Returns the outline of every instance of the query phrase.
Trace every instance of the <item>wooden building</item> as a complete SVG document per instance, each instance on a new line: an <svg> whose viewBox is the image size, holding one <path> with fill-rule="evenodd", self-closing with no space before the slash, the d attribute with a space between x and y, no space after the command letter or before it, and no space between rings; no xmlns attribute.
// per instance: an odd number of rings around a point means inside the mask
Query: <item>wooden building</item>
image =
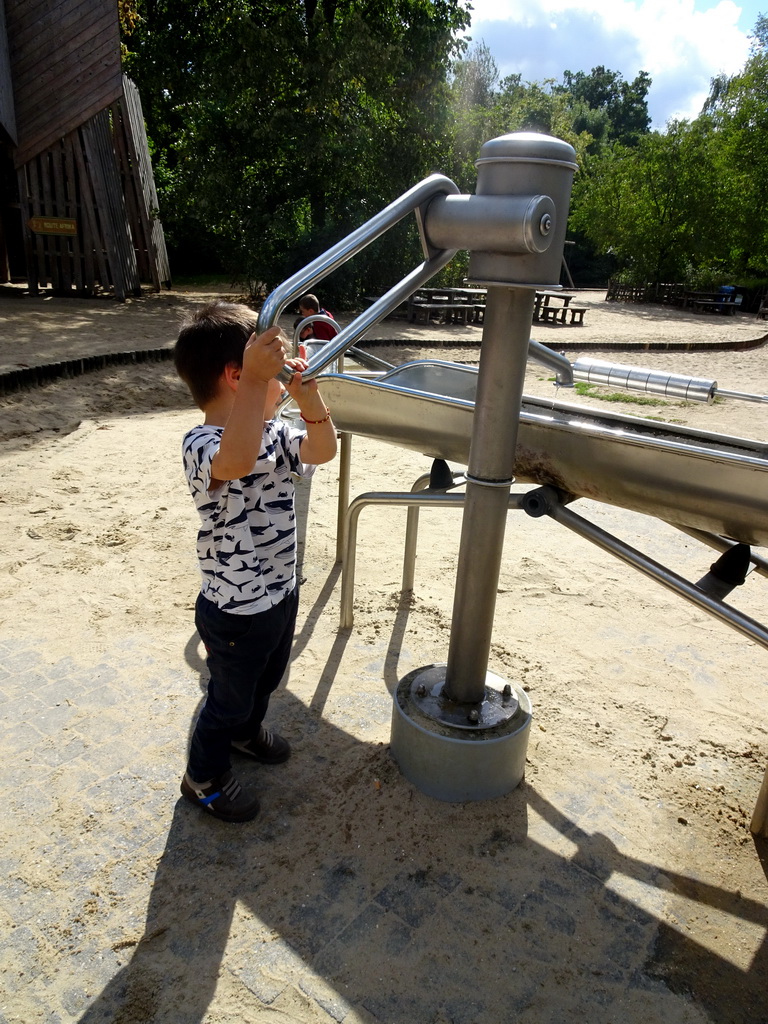
<svg viewBox="0 0 768 1024"><path fill-rule="evenodd" d="M170 285L170 274L138 90L121 72L117 0L0 0L0 282L26 278L33 293L45 287L64 294L92 294L110 289L119 299L139 292L143 281L157 289Z"/></svg>

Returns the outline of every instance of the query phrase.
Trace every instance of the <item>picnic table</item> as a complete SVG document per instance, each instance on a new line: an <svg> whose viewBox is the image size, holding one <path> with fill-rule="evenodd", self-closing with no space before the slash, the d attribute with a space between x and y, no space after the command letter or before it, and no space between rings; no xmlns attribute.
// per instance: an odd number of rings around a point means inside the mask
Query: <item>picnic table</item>
<svg viewBox="0 0 768 1024"><path fill-rule="evenodd" d="M735 315L739 306L735 300L735 292L727 292L685 291L683 303L684 307L692 308L696 312L721 313L725 315Z"/></svg>
<svg viewBox="0 0 768 1024"><path fill-rule="evenodd" d="M553 324L557 323L566 324L566 318L570 316L569 323L583 325L583 319L586 312L586 307L575 307L570 304L575 297L571 294L559 291L537 291L535 298L533 320Z"/></svg>
<svg viewBox="0 0 768 1024"><path fill-rule="evenodd" d="M481 323L485 308L486 289L466 287L419 288L408 300L408 321L415 322L422 318L427 323L431 322L433 317L440 323Z"/></svg>
<svg viewBox="0 0 768 1024"><path fill-rule="evenodd" d="M419 289L410 296L407 303L407 318L409 322L445 323L482 324L484 317L487 289L480 287L427 287ZM566 292L542 290L535 293L533 321L555 324L583 325L586 308L572 305L572 301L576 296ZM375 301L375 297L366 297L367 301Z"/></svg>

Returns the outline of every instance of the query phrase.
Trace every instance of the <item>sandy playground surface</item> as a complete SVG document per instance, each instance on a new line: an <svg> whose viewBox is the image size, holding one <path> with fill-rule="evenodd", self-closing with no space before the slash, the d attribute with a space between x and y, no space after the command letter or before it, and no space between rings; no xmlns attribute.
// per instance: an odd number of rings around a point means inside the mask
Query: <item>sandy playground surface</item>
<svg viewBox="0 0 768 1024"><path fill-rule="evenodd" d="M302 491L305 580L293 664L271 710L271 722L291 740L296 756L279 768L242 765L241 776L262 795L262 814L247 826L224 826L178 800L187 739L206 675L191 615L198 582L194 553L195 515L179 466L180 438L198 417L168 362L102 370L0 398L4 487L0 502L0 629L4 821L0 858L0 1021L80 1022L432 1024L764 1024L768 1021L767 844L750 836L749 822L768 757L766 651L552 522L510 512L498 595L490 670L527 688L534 710L525 781L512 794L492 801L454 806L431 800L407 784L388 754L392 690L407 671L446 659L461 513L422 511L414 595L400 594L405 512L371 507L361 516L354 628L338 629L340 573L336 558L337 465L324 466ZM602 293L588 292L584 327L535 329L533 336L576 357L596 344L615 348L615 360L716 379L722 388L768 394L768 373L763 323L747 315L723 318L602 302ZM0 293L0 371L87 355L172 345L179 313L202 296L178 291L127 302L32 298ZM606 506L581 501L579 511L691 580L706 572L713 554L668 525ZM481 328L418 326L391 319L374 330L376 353L399 362L421 354L476 362ZM728 400L709 405L627 405L626 411L750 438L768 435L765 406ZM351 492L409 489L429 461L376 440L353 439ZM760 621L768 621L764 579L755 575L728 600ZM530 363L526 391L552 395L551 373ZM695 350L725 343L743 348Z"/></svg>

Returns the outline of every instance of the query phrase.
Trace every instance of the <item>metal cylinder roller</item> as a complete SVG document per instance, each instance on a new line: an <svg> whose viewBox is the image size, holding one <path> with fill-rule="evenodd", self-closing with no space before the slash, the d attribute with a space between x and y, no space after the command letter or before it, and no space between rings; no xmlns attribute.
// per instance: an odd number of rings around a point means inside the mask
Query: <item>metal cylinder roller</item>
<svg viewBox="0 0 768 1024"><path fill-rule="evenodd" d="M655 394L678 400L712 403L717 389L716 381L630 366L610 363L606 361L580 358L573 365L573 376L575 380Z"/></svg>

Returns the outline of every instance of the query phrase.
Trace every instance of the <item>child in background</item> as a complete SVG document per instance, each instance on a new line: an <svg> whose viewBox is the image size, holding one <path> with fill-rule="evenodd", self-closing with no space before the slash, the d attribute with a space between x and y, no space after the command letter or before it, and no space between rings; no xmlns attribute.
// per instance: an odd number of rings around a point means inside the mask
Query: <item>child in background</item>
<svg viewBox="0 0 768 1024"><path fill-rule="evenodd" d="M336 455L336 432L315 380L302 381L305 359L286 359L281 331L276 327L256 336L257 315L247 306L217 301L200 309L181 328L174 351L175 366L204 415L204 423L188 431L182 444L186 478L202 522L196 545L203 583L196 603L195 622L206 649L210 678L207 697L194 729L181 790L183 796L223 821L250 821L259 811L259 799L243 790L230 765L233 751L268 765L283 762L291 755L288 741L263 726L271 694L277 687L289 662L298 605L293 474L309 476L317 465L330 461ZM286 389L297 404L306 429L297 431L274 417L284 387L276 377L286 364L294 373Z"/></svg>
<svg viewBox="0 0 768 1024"><path fill-rule="evenodd" d="M299 299L299 311L302 319L312 315L320 314L334 320L333 315L320 306L318 299L313 293L307 293ZM302 333L302 340L306 337L313 338L320 341L329 341L339 332L339 327L320 321L315 321L307 327L311 333L306 336L306 329Z"/></svg>

